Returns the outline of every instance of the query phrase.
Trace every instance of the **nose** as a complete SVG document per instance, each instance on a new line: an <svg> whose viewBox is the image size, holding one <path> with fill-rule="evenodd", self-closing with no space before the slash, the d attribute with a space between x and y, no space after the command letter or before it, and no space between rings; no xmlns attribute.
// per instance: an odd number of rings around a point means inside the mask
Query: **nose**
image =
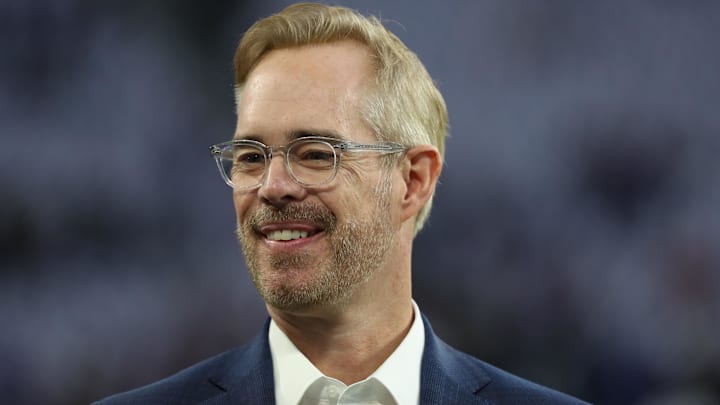
<svg viewBox="0 0 720 405"><path fill-rule="evenodd" d="M281 209L285 205L293 201L302 200L307 193L305 187L295 182L288 172L285 160L287 157L283 154L278 153L273 156L268 163L266 170L265 176L258 190L258 196L266 203Z"/></svg>

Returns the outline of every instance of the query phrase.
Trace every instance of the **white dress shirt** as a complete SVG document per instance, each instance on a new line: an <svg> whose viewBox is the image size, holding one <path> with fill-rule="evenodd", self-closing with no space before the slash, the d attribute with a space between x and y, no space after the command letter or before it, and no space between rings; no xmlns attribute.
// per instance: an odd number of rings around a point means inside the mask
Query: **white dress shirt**
<svg viewBox="0 0 720 405"><path fill-rule="evenodd" d="M269 344L272 356L276 405L298 405L305 395L314 398L313 403L326 403L324 399L329 395L337 399L337 404L376 403L393 402L402 405L419 403L421 361L424 347L424 327L417 304L413 301L414 319L409 331L400 344L381 366L366 379L348 386L333 378L322 374L297 348L272 320L269 329ZM367 401L363 398L381 398L376 402ZM390 398L386 402L382 398Z"/></svg>

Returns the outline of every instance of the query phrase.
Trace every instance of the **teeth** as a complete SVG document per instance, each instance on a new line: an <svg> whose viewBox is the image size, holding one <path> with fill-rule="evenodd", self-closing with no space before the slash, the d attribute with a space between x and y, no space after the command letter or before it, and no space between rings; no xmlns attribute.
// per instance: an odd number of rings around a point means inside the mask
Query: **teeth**
<svg viewBox="0 0 720 405"><path fill-rule="evenodd" d="M271 232L267 234L267 238L274 241L285 241L299 239L304 238L308 236L308 232L304 231L292 230L277 230Z"/></svg>

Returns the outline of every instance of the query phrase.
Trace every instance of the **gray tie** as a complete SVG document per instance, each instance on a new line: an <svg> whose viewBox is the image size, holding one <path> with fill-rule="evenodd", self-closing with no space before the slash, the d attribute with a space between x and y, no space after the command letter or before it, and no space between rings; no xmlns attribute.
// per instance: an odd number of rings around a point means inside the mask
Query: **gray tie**
<svg viewBox="0 0 720 405"><path fill-rule="evenodd" d="M323 376L314 381L307 389L299 403L299 405L336 405L340 394L344 388L341 383Z"/></svg>
<svg viewBox="0 0 720 405"><path fill-rule="evenodd" d="M384 405L398 405L392 395L382 383L374 377L364 382L352 386L344 393L343 400L343 404ZM314 381L308 388L299 403L299 405L337 405L340 394L347 388L343 384L337 381L323 376Z"/></svg>

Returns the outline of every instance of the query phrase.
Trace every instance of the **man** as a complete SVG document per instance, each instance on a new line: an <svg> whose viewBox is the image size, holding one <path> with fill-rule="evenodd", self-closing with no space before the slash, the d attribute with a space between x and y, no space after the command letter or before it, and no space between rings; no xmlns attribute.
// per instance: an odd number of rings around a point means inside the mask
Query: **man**
<svg viewBox="0 0 720 405"><path fill-rule="evenodd" d="M256 23L242 38L235 55L237 126L233 140L210 148L225 180L232 188L239 238L251 277L267 306L271 319L257 338L248 345L209 359L160 382L101 401L105 404L352 404L496 404L573 404L581 401L511 375L447 346L433 332L411 297L411 243L426 219L442 165L447 118L445 103L419 59L377 20L344 8L299 3Z"/></svg>

